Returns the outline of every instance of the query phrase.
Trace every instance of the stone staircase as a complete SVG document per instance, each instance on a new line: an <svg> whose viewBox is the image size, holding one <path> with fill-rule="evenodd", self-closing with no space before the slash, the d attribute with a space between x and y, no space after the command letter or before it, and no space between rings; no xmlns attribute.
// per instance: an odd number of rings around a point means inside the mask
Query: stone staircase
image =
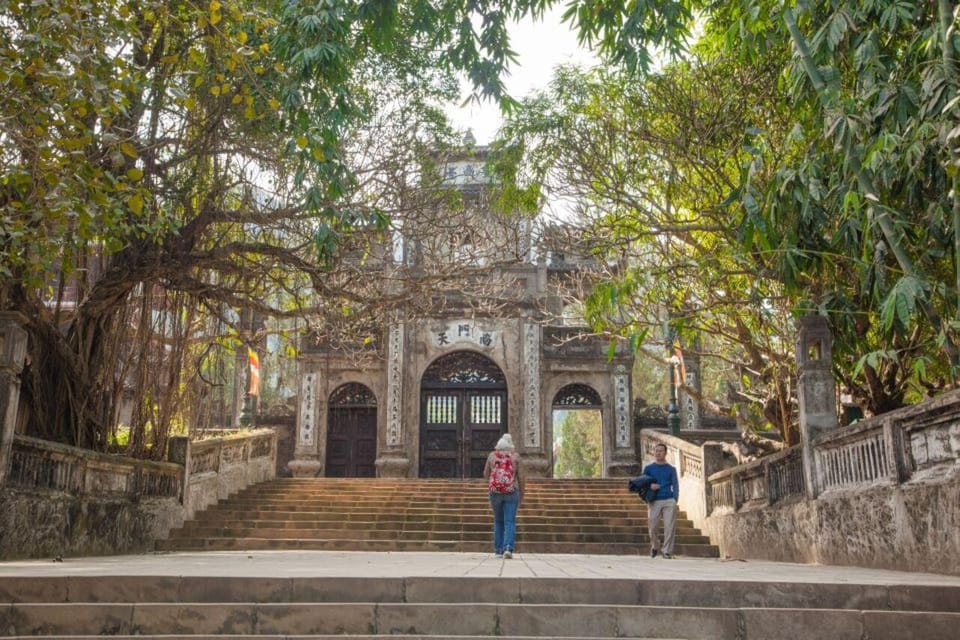
<svg viewBox="0 0 960 640"><path fill-rule="evenodd" d="M488 551L492 545L492 517L483 481L364 479L280 479L253 486L210 508L157 544L158 550L353 550L376 551ZM518 514L517 553L638 554L649 550L646 506L627 489L625 480L530 480ZM678 523L675 553L683 556L718 557L718 551L681 512Z"/></svg>
<svg viewBox="0 0 960 640"><path fill-rule="evenodd" d="M187 639L289 638L314 639L449 638L459 640L493 637L521 639L628 638L707 640L872 640L903 639L948 640L960 626L960 586L899 586L862 583L771 582L586 578L448 577L346 577L305 573L299 576L191 576L118 574L4 577L0 585L0 636L16 638L86 638L91 637ZM178 558L187 563L197 558Z"/></svg>

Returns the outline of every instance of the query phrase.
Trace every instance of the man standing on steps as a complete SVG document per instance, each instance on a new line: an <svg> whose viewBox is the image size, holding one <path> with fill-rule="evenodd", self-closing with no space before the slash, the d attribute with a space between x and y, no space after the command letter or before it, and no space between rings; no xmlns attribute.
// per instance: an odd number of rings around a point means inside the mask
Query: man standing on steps
<svg viewBox="0 0 960 640"><path fill-rule="evenodd" d="M673 553L676 523L678 509L679 485L676 469L666 461L667 446L661 443L656 445L654 449L655 461L647 465L642 473L655 479L649 487L657 492L648 506L648 523L651 546L651 557L654 558L661 553L664 559L673 559ZM662 545L658 535L659 522L662 518L664 525L664 533Z"/></svg>

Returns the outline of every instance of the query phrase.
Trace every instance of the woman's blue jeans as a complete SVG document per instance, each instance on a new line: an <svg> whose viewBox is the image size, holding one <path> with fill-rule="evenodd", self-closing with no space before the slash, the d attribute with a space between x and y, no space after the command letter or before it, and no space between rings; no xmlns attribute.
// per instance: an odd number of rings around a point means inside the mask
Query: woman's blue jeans
<svg viewBox="0 0 960 640"><path fill-rule="evenodd" d="M513 551L515 547L516 518L519 502L519 492L515 491L507 494L490 493L489 498L494 516L494 550L496 554L501 554L507 550Z"/></svg>

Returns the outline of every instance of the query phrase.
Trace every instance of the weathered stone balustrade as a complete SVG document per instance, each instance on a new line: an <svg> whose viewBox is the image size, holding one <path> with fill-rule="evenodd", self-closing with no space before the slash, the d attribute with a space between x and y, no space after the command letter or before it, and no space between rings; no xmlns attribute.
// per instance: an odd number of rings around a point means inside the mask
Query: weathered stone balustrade
<svg viewBox="0 0 960 640"><path fill-rule="evenodd" d="M183 469L181 465L128 458L94 452L34 438L17 435L14 440L10 464L6 478L6 486L32 490L57 490L76 495L116 496L131 498L172 498L179 502L181 495Z"/></svg>
<svg viewBox="0 0 960 640"><path fill-rule="evenodd" d="M838 489L865 488L873 486L892 486L908 481L916 473L948 463L941 471L945 473L960 460L960 394L954 392L932 401L892 412L823 434L813 441L814 451L815 486L817 495ZM716 510L735 511L745 507L771 504L789 498L798 498L804 496L804 483L801 448L796 446L752 463L710 474L708 492L712 497L710 515Z"/></svg>
<svg viewBox="0 0 960 640"><path fill-rule="evenodd" d="M274 478L276 474L277 435L272 429L262 429L248 432L189 442L185 461L187 490L184 499L185 518L189 519L197 512L249 485Z"/></svg>
<svg viewBox="0 0 960 640"><path fill-rule="evenodd" d="M167 535L169 530L183 522L182 494L184 486L184 469L182 465L128 458L95 452L52 442L16 435L12 440L0 498L0 558L49 557L72 555L101 555L148 550L154 540Z"/></svg>
<svg viewBox="0 0 960 640"><path fill-rule="evenodd" d="M678 467L681 489L680 506L727 556L785 561L814 562L960 574L960 391L953 391L919 404L819 434L812 442L813 483L805 482L803 448L799 445L747 464L720 470L721 457L708 454L710 443L698 447L661 433L644 430L640 439L645 462L652 460L653 445L661 441L668 446L668 461ZM707 476L699 496L695 490Z"/></svg>
<svg viewBox="0 0 960 640"><path fill-rule="evenodd" d="M170 462L158 462L105 454L20 435L13 436L0 494L0 559L65 555L100 555L145 551L198 510L247 486L276 476L276 434L269 429L192 442L184 438L172 438Z"/></svg>
<svg viewBox="0 0 960 640"><path fill-rule="evenodd" d="M838 488L846 488L877 483L895 484L902 478L897 466L906 464L901 445L901 434L896 432L898 428L891 416L863 421L832 433L825 434L814 442L815 484L818 493Z"/></svg>
<svg viewBox="0 0 960 640"><path fill-rule="evenodd" d="M707 493L709 498L709 514L717 513L731 513L744 508L755 508L791 499L803 498L804 494L803 473L801 453L800 447L792 447L785 450L756 461L711 474L708 479Z"/></svg>

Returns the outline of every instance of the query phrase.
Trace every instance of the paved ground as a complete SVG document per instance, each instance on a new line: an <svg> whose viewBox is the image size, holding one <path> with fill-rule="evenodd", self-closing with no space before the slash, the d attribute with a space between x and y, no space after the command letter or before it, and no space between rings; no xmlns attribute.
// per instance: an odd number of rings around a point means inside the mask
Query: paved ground
<svg viewBox="0 0 960 640"><path fill-rule="evenodd" d="M668 560L634 556L518 554L511 560L495 559L492 554L465 553L308 551L258 551L250 552L154 553L138 555L67 559L61 562L38 560L0 562L0 580L9 576L94 576L111 575L245 577L480 577L503 576L517 578L628 578L703 581L710 580L791 582L828 584L915 585L960 586L960 577L847 567L714 559L682 558Z"/></svg>

